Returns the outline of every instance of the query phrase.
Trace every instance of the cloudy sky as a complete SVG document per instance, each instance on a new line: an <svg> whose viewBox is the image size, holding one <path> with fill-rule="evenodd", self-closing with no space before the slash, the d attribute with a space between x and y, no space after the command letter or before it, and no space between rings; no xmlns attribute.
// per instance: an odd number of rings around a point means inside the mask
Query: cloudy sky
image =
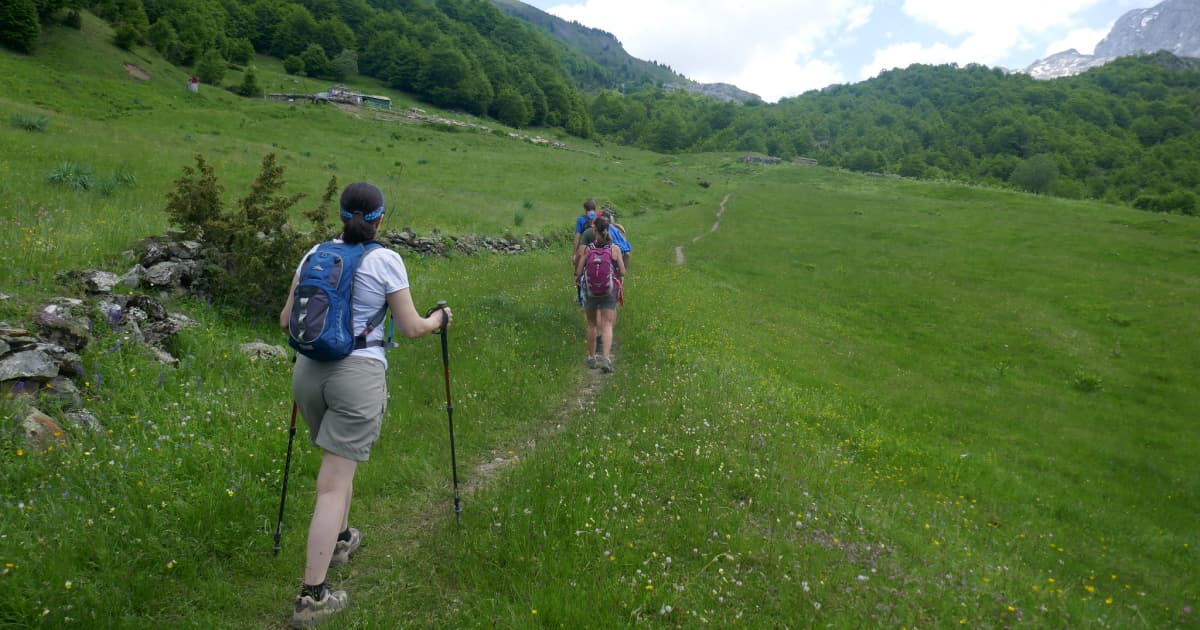
<svg viewBox="0 0 1200 630"><path fill-rule="evenodd" d="M610 32L618 38L632 57L660 62L698 82L728 82L770 101L837 83L853 83L873 77L881 71L917 63L978 63L1020 70L1038 59L1072 48L1089 55L1119 17L1131 9L1152 7L1160 0L522 0L556 16Z"/></svg>

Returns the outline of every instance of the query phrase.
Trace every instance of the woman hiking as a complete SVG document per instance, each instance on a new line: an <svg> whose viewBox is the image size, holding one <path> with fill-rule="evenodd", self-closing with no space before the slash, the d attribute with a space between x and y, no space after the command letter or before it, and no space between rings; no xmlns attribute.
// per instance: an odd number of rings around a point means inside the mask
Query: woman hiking
<svg viewBox="0 0 1200 630"><path fill-rule="evenodd" d="M577 251L575 275L579 282L589 285L584 293L584 308L587 320L587 329L585 341L587 348L587 365L591 368L600 367L605 374L613 371L611 352L613 337L613 328L620 291L621 282L625 275L625 269L620 250L613 242L610 233L610 221L605 215L595 217L594 225L595 241L589 245L580 245ZM609 286L607 292L599 294L592 283L605 281L604 274L608 274L607 279ZM600 342L600 356L595 355L598 337ZM596 264L596 269L588 267ZM596 276L602 277L598 282Z"/></svg>
<svg viewBox="0 0 1200 630"><path fill-rule="evenodd" d="M346 563L363 540L360 531L348 525L354 475L359 462L366 461L379 434L387 402L386 361L383 345L384 327L378 326L368 332L365 344L338 361L317 361L297 353L293 376L293 394L298 408L308 426L311 442L323 450L316 486L316 502L308 533L303 587L294 601L292 627L312 627L349 605L346 591L333 589L326 584L327 569ZM416 338L436 331L453 320L450 308L421 317L414 305L402 256L387 247L378 247L362 258L355 271L351 307L354 334L366 329L368 320L385 306L391 311L394 324L406 338ZM382 192L372 184L359 182L347 185L340 196L340 215L344 228L338 241L350 244L374 242L385 208ZM288 331L302 260L280 315L280 327Z"/></svg>

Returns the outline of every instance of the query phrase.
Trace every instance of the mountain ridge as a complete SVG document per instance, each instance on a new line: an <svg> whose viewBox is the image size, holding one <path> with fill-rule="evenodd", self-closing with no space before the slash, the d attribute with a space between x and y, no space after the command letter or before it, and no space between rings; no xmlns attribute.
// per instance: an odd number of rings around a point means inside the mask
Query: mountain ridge
<svg viewBox="0 0 1200 630"><path fill-rule="evenodd" d="M519 0L492 0L493 4L509 15L523 21L546 34L561 46L579 51L607 73L607 80L597 83L593 72L586 74L575 69L574 73L580 84L622 90L648 83L657 85L668 91L683 91L703 95L720 101L745 103L763 100L760 96L728 83L703 83L695 81L658 62L643 60L629 54L616 36L606 31L563 19Z"/></svg>
<svg viewBox="0 0 1200 630"><path fill-rule="evenodd" d="M1083 54L1072 48L1035 61L1021 71L1037 79L1050 79L1076 75L1121 57L1161 51L1167 51L1178 57L1200 58L1200 0L1165 0L1152 7L1128 11L1116 21L1108 34L1096 45L1094 55Z"/></svg>

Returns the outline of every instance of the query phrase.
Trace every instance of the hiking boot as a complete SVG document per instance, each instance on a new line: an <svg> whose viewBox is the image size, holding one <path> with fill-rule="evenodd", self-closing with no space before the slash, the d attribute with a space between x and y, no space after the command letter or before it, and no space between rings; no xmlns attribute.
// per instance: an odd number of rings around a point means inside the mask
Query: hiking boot
<svg viewBox="0 0 1200 630"><path fill-rule="evenodd" d="M351 554L358 549L362 541L361 532L355 528L349 528L350 536L350 540L346 541L338 540L335 544L334 551L330 561L330 567L335 567L343 565L349 562Z"/></svg>
<svg viewBox="0 0 1200 630"><path fill-rule="evenodd" d="M348 606L348 594L343 590L334 590L326 588L324 595L319 601L308 595L297 596L291 623L291 628L305 628L314 627Z"/></svg>
<svg viewBox="0 0 1200 630"><path fill-rule="evenodd" d="M614 370L612 362L610 357L604 357L602 361L601 369L603 373L612 373Z"/></svg>
<svg viewBox="0 0 1200 630"><path fill-rule="evenodd" d="M598 365L596 357L589 355L586 359L586 363L589 369L597 369Z"/></svg>

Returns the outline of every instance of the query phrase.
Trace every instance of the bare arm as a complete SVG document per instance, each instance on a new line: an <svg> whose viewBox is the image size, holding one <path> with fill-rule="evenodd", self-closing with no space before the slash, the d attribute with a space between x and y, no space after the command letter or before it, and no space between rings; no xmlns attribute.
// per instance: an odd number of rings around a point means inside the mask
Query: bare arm
<svg viewBox="0 0 1200 630"><path fill-rule="evenodd" d="M619 277L623 279L626 275L626 270L621 252L618 246L613 245L609 247L612 253L614 262L620 270L620 274Z"/></svg>
<svg viewBox="0 0 1200 630"><path fill-rule="evenodd" d="M299 275L295 275L288 291L286 302L279 316L279 325L284 332L287 332L289 328L290 313L292 309L295 289L299 281Z"/></svg>
<svg viewBox="0 0 1200 630"><path fill-rule="evenodd" d="M410 339L430 334L442 327L442 311L446 312L447 324L452 323L453 317L450 307L433 311L429 316L423 316L416 310L410 292L407 288L387 294L387 302L393 318L402 335Z"/></svg>
<svg viewBox="0 0 1200 630"><path fill-rule="evenodd" d="M575 258L575 278L578 279L583 272L585 265L586 257L584 253L585 246L581 246L576 249Z"/></svg>

